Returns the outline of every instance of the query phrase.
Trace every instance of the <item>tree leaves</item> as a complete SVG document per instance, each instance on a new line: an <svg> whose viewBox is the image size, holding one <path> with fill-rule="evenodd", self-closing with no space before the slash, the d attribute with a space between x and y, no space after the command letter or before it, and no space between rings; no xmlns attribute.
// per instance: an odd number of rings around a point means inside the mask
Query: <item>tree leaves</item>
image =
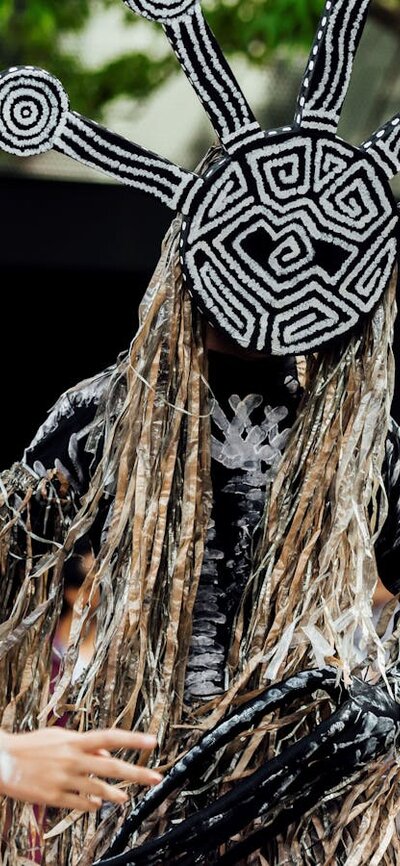
<svg viewBox="0 0 400 866"><path fill-rule="evenodd" d="M156 59L139 51L133 51L95 69L85 68L84 59L73 56L66 50L64 37L72 32L79 33L88 22L94 7L90 0L0 0L0 67L5 68L11 65L30 64L44 67L60 78L70 95L73 108L93 117L99 116L104 105L116 96L125 95L143 98L163 84L178 67L174 57L167 52L164 58ZM322 0L204 0L204 11L211 26L226 53L246 56L252 64L265 65L277 49L306 47L310 45L323 4ZM372 13L381 23L400 35L400 0L376 0L372 5ZM155 27L127 11L126 16L127 26L134 27L139 21L142 27ZM96 9L106 8L116 4L118 0L97 0Z"/></svg>

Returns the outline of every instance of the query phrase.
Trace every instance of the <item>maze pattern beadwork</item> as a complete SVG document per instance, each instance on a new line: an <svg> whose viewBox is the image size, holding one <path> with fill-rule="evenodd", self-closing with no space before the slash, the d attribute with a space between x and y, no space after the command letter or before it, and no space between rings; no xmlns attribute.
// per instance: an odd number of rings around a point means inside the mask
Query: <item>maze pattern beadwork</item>
<svg viewBox="0 0 400 866"><path fill-rule="evenodd" d="M370 0L326 0L300 90L293 122L281 130L262 131L198 5L194 0L125 0L132 11L161 24L180 63L210 119L221 142L221 156L203 177L185 170L69 110L67 97L60 83L46 72L29 67L9 70L0 77L0 147L22 156L37 153L53 148L160 199L166 206L183 214L180 255L185 284L206 318L240 346L279 355L314 351L354 328L363 316L371 312L388 284L396 260L398 215L388 181L400 170L400 114L394 117L357 149L335 136Z"/></svg>

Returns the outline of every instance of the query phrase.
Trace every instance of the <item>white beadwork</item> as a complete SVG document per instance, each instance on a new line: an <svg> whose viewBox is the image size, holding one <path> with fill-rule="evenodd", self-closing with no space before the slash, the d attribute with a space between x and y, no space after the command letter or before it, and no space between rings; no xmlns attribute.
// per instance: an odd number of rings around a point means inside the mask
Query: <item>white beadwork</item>
<svg viewBox="0 0 400 866"><path fill-rule="evenodd" d="M313 351L354 327L362 315L370 313L384 291L396 258L397 210L387 181L400 169L400 114L395 116L358 150L337 138L337 127L370 0L326 0L300 90L293 125L263 133L195 0L126 0L128 6L142 16L161 22L175 54L209 116L222 145L221 154L201 178L71 112L62 85L46 73L32 68L13 68L0 78L0 145L15 154L30 155L52 148L156 197L185 216L179 247L180 260L187 289L208 319L241 346L279 354Z"/></svg>
<svg viewBox="0 0 400 866"><path fill-rule="evenodd" d="M189 216L183 260L187 282L205 312L240 345L281 354L310 351L353 327L361 315L371 311L385 288L395 259L394 233L397 219L391 198L373 164L351 146L330 136L319 137L303 134L281 135L278 142L248 143L235 162L229 161L215 172Z"/></svg>
<svg viewBox="0 0 400 866"><path fill-rule="evenodd" d="M197 5L198 0L157 0L128 0L124 0L127 6L138 14L147 19L161 23L167 23L175 19L181 18Z"/></svg>
<svg viewBox="0 0 400 866"><path fill-rule="evenodd" d="M60 82L52 76L41 70L21 68L11 69L0 77L0 146L5 150L16 155L29 156L44 152L52 148L66 121L69 105L67 96Z"/></svg>

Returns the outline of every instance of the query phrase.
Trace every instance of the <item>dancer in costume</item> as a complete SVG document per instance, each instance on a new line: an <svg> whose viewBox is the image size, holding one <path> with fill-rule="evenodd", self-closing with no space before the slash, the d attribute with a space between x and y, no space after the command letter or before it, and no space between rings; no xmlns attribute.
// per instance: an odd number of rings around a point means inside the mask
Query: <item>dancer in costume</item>
<svg viewBox="0 0 400 866"><path fill-rule="evenodd" d="M167 237L159 265L141 306L139 330L127 355L112 369L65 394L18 465L3 475L4 518L2 604L10 649L2 656L2 708L18 727L69 707L71 727L116 723L157 734L159 765L169 773L148 795L132 789L132 815L114 809L56 824L46 845L45 862L85 865L100 857L107 864L280 863L400 863L400 849L395 826L399 776L394 750L400 722L398 702L398 624L394 601L375 626L371 602L379 571L390 591L398 591L399 436L389 414L394 375L391 348L396 278L397 211L387 182L400 169L400 117L395 117L357 150L335 136L368 6L367 0L327 0L291 126L265 133L258 126L196 3L128 3L136 12L161 21L174 50L211 119L220 141L196 175L181 169L71 112L61 84L40 70L11 69L0 80L0 144L10 152L29 155L53 147L155 196L179 212ZM72 677L90 607L77 604L61 676L49 701L46 674L61 602L63 564L80 538L90 537L97 558L87 584L101 593L94 657L78 683ZM10 848L16 864L27 838L29 817L15 806ZM294 358L306 354L301 394ZM22 686L34 659L34 689L27 695Z"/></svg>

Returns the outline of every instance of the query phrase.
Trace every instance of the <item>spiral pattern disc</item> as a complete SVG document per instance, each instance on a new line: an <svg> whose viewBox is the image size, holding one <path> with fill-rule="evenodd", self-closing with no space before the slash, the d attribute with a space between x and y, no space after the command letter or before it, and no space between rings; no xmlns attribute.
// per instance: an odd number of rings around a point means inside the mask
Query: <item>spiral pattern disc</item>
<svg viewBox="0 0 400 866"><path fill-rule="evenodd" d="M56 137L60 134L65 123L69 107L68 97L59 81L45 71L28 67L15 67L0 76L0 148L10 153L22 156L29 156L42 153L52 148Z"/></svg>

